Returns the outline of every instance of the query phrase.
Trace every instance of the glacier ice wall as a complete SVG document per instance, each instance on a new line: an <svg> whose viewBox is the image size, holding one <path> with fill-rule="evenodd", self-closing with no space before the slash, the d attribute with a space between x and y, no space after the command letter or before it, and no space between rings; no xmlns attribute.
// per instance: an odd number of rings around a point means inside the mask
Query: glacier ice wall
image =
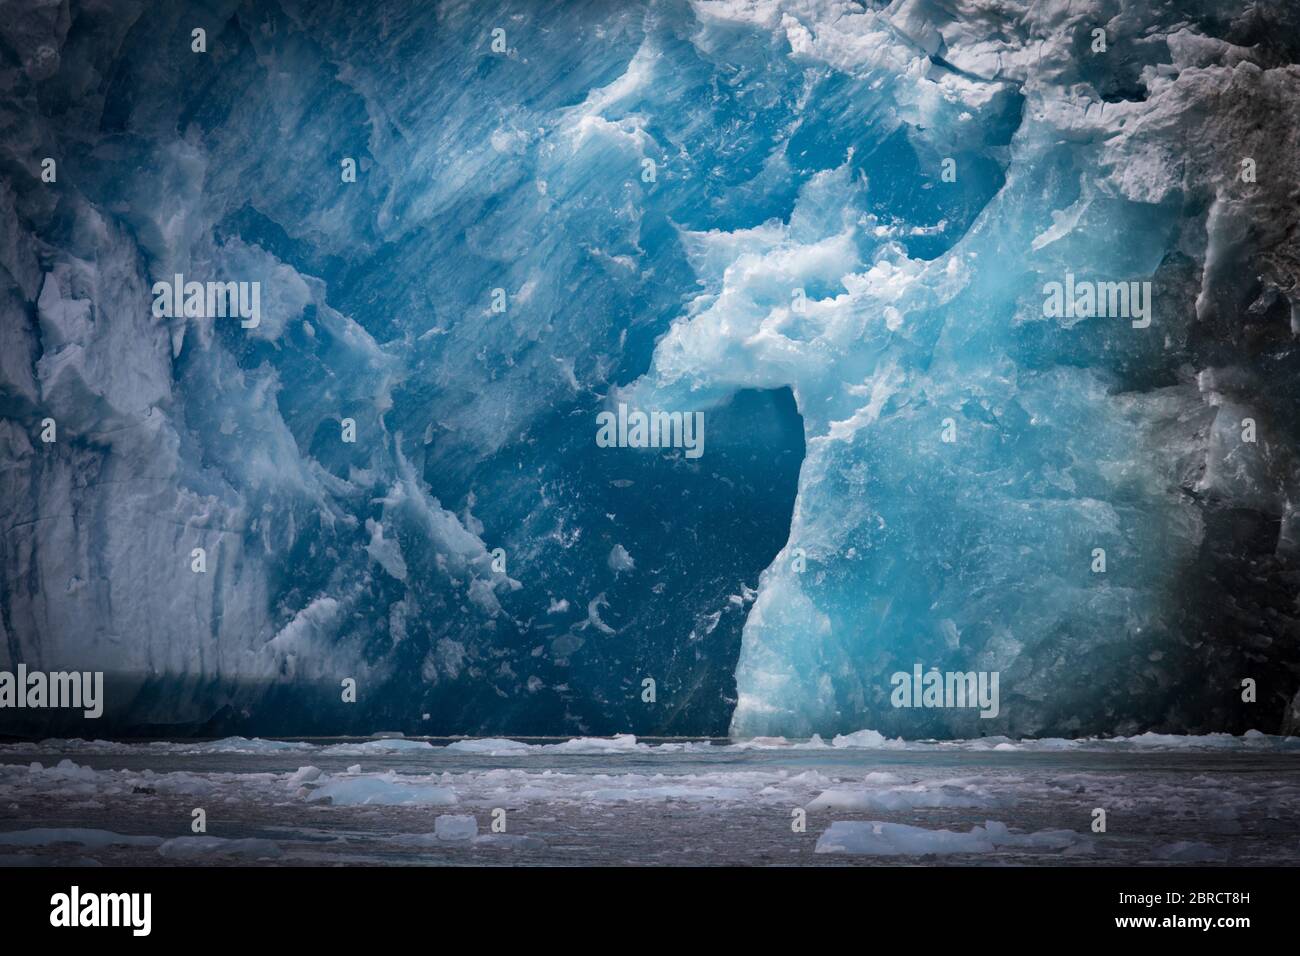
<svg viewBox="0 0 1300 956"><path fill-rule="evenodd" d="M93 731L538 733L824 733L870 726L907 735L1277 728L1297 690L1296 348L1297 19L1281 0L1226 13L1212 2L810 2L493 3L141 2L12 4L0 26L0 208L0 509L0 665L107 670L110 714ZM595 414L615 402L708 411L703 458L593 446ZM889 673L914 665L1002 672L1001 716L889 708ZM1154 283L1154 320L1044 318L1041 287L1066 275ZM262 283L262 322L151 316L151 283L173 276ZM45 730L53 715L7 715L5 730ZM1241 677L1259 681L1258 704L1239 702ZM343 677L358 680L358 703L340 702ZM1245 417L1258 421L1258 442L1239 440Z"/></svg>
<svg viewBox="0 0 1300 956"><path fill-rule="evenodd" d="M789 392L736 394L702 463L642 453L594 454L594 419L611 384L636 378L694 282L677 233L751 178L768 151L762 140L731 151L732 170L715 168L728 125L766 95L744 86L717 94L709 116L674 111L712 85L717 68L692 43L690 9L563 5L228 3L27 4L2 30L5 55L3 481L5 509L0 663L109 671L109 714L92 731L367 732L379 728L432 732L723 732L730 714L741 625L759 576L786 537L803 437ZM153 319L151 283L180 273L188 279L261 282L263 316L255 328L212 318ZM623 100L657 57L672 57L679 78L659 93L663 124L653 135ZM640 158L680 150L657 193L642 187ZM40 727L58 715L5 713L8 728ZM342 679L358 681L356 704L342 702ZM41 180L43 158L57 157L56 181ZM653 708L640 699L647 676L658 684ZM508 49L489 49L497 27L508 29ZM207 52L192 51L192 30L206 29ZM492 312L493 289L506 290L508 310ZM39 440L45 419L57 423L57 442ZM343 182L343 159L356 160L356 182ZM206 571L194 572L193 549L206 550ZM350 418L357 441L340 440Z"/></svg>
<svg viewBox="0 0 1300 956"><path fill-rule="evenodd" d="M690 232L686 243L707 288L656 349L653 369L630 392L640 405L708 403L736 388L793 388L808 441L788 544L765 574L744 633L733 734L804 734L870 727L904 735L1073 734L1164 725L1188 731L1280 720L1296 685L1295 403L1297 124L1300 106L1293 9L1257 3L1235 20L1186 3L1176 15L1154 3L895 3L875 10L736 3L710 12L729 27L768 33L808 70L834 70L873 125L867 143L853 143L839 164L805 179L788 221ZM944 219L928 231L944 249L906 241L933 221L894 220L871 201L918 174L881 158L877 142L899 129L928 170L923 188L943 192L939 157L957 157L958 177L991 178L997 191L970 224ZM920 667L1000 674L1001 712L991 720L969 709L893 707L890 676ZM1152 282L1153 319L1047 317L1043 290L1067 278ZM1266 706L1242 702L1244 678L1268 685ZM1011 97L1019 110L1005 144L991 133L1006 128ZM1243 441L1247 419L1268 436ZM1243 159L1271 172L1250 180ZM962 162L963 146L990 163ZM793 289L809 295L805 309L794 307Z"/></svg>

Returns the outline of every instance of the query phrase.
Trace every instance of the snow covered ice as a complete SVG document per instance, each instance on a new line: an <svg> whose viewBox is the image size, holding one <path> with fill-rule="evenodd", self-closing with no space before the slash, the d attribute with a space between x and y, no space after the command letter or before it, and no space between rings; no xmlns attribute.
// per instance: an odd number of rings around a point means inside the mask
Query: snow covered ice
<svg viewBox="0 0 1300 956"><path fill-rule="evenodd" d="M477 822L473 816L463 815L441 815L435 819L435 835L442 840L471 840L477 836Z"/></svg>

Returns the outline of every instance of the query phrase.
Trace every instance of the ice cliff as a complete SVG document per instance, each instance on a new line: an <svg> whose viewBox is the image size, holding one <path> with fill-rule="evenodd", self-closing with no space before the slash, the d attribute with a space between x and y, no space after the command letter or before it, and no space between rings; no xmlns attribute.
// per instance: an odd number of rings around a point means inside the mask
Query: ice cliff
<svg viewBox="0 0 1300 956"><path fill-rule="evenodd" d="M118 731L296 732L829 734L869 727L909 737L1282 729L1300 685L1299 351L1300 15L1290 2L953 0L592 3L24 2L7 6L0 33L0 665L109 671L112 696L96 734ZM596 447L596 415L615 405L706 412L705 454ZM891 707L889 675L914 666L1001 673L1000 715ZM261 321L152 314L153 283L174 277L261 284ZM1149 316L1048 314L1044 288L1069 281L1150 283ZM3 714L14 730L47 729L58 715Z"/></svg>

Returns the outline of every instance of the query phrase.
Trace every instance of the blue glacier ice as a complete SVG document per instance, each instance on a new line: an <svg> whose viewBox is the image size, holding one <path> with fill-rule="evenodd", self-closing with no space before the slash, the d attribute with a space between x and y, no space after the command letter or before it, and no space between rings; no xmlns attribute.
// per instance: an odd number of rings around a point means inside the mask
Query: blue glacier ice
<svg viewBox="0 0 1300 956"><path fill-rule="evenodd" d="M0 665L108 671L108 715L91 732L247 733L710 734L811 736L870 728L901 737L1179 732L1300 727L1299 349L1300 18L1286 0L1262 0L1236 12L1210 0L988 0L770 0L345 4L283 0L146 3L18 2L0 25L0 513ZM618 406L706 413L705 455L595 445L597 415ZM891 674L918 666L1001 674L1000 713L891 707ZM261 321L152 316L153 283L174 277L261 283ZM1066 281L1151 283L1151 317L1047 315L1044 289ZM0 732L46 732L60 715L7 712Z"/></svg>

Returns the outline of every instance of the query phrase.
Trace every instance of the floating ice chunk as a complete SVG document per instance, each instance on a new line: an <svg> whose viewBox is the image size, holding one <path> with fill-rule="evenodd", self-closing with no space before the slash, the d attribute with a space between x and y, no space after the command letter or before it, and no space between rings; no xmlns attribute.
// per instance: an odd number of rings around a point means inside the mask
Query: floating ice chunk
<svg viewBox="0 0 1300 956"><path fill-rule="evenodd" d="M452 805L458 802L454 790L425 782L419 778L408 778L390 772L380 775L330 779L307 795L308 802L328 801L335 806L370 805L399 806L413 805L430 806Z"/></svg>
<svg viewBox="0 0 1300 956"><path fill-rule="evenodd" d="M911 788L897 788L881 790L863 790L833 789L825 791L807 805L807 810L835 809L861 809L883 811L899 811L923 808L972 808L992 805L997 802L989 795L973 788L967 789L948 787L927 788L920 786Z"/></svg>
<svg viewBox="0 0 1300 956"><path fill-rule="evenodd" d="M1001 847L1062 850L1080 843L1084 838L1070 830L1039 831L1027 834L1012 834L1004 824L989 820L984 827L975 827L968 832L929 829L915 826L877 821L835 821L819 838L814 851L820 853L850 853L887 856L914 856L983 853L992 852Z"/></svg>
<svg viewBox="0 0 1300 956"><path fill-rule="evenodd" d="M581 753L618 752L627 752L651 749L645 745L639 744L635 735L629 734L620 734L612 738L586 737L572 739L559 744L544 745L544 749L552 751Z"/></svg>
<svg viewBox="0 0 1300 956"><path fill-rule="evenodd" d="M168 840L158 847L157 851L163 858L184 859L211 855L238 856L254 859L273 859L282 856L282 849L274 841L254 838L230 839L213 836L185 836Z"/></svg>
<svg viewBox="0 0 1300 956"><path fill-rule="evenodd" d="M180 747L206 753L284 753L288 750L301 750L308 747L308 744L301 744L288 740L264 740L258 737L223 737L221 740L214 740L201 744L179 744Z"/></svg>
<svg viewBox="0 0 1300 956"><path fill-rule="evenodd" d="M435 820L435 835L439 840L450 841L464 841L471 840L477 836L478 830L476 819L473 815L440 815Z"/></svg>
<svg viewBox="0 0 1300 956"><path fill-rule="evenodd" d="M145 786L148 791L163 792L174 795L181 795L196 797L213 794L220 785L205 775L177 771L158 776L146 774L149 778Z"/></svg>
<svg viewBox="0 0 1300 956"><path fill-rule="evenodd" d="M955 832L947 830L930 830L920 827L882 822L836 821L818 839L815 849L817 853L850 853L874 855L929 855L991 852L995 847L986 832L977 827L968 833Z"/></svg>
<svg viewBox="0 0 1300 956"><path fill-rule="evenodd" d="M290 787L294 787L317 780L321 775L322 771L317 767L308 765L301 767L289 776L286 781L286 786Z"/></svg>
<svg viewBox="0 0 1300 956"><path fill-rule="evenodd" d="M863 783L874 784L888 784L901 782L901 777L894 773L882 771L873 771L866 774L863 779Z"/></svg>
<svg viewBox="0 0 1300 956"><path fill-rule="evenodd" d="M323 754L334 756L355 756L371 754L390 754L409 751L431 750L434 746L426 741L389 738L356 743L330 745L321 749Z"/></svg>
<svg viewBox="0 0 1300 956"><path fill-rule="evenodd" d="M100 774L92 768L77 764L66 758L58 762L57 766L43 770L46 776L54 776L69 780L88 781L95 781ZM42 769L39 764L33 764L32 771L38 771Z"/></svg>
<svg viewBox="0 0 1300 956"><path fill-rule="evenodd" d="M997 847L1004 847L1051 849L1063 849L1090 841L1084 836L1072 830L1045 830L1024 834L1011 832L1005 824L997 821L986 821L984 829Z"/></svg>
<svg viewBox="0 0 1300 956"><path fill-rule="evenodd" d="M890 740L875 730L863 729L847 735L836 735L831 742L831 746L837 748L878 749L902 749L907 745L901 738Z"/></svg>
<svg viewBox="0 0 1300 956"><path fill-rule="evenodd" d="M526 753L533 748L529 745L522 742L505 738L484 738L482 739L457 741L448 745L445 749L451 751L466 753L493 755L519 754Z"/></svg>

